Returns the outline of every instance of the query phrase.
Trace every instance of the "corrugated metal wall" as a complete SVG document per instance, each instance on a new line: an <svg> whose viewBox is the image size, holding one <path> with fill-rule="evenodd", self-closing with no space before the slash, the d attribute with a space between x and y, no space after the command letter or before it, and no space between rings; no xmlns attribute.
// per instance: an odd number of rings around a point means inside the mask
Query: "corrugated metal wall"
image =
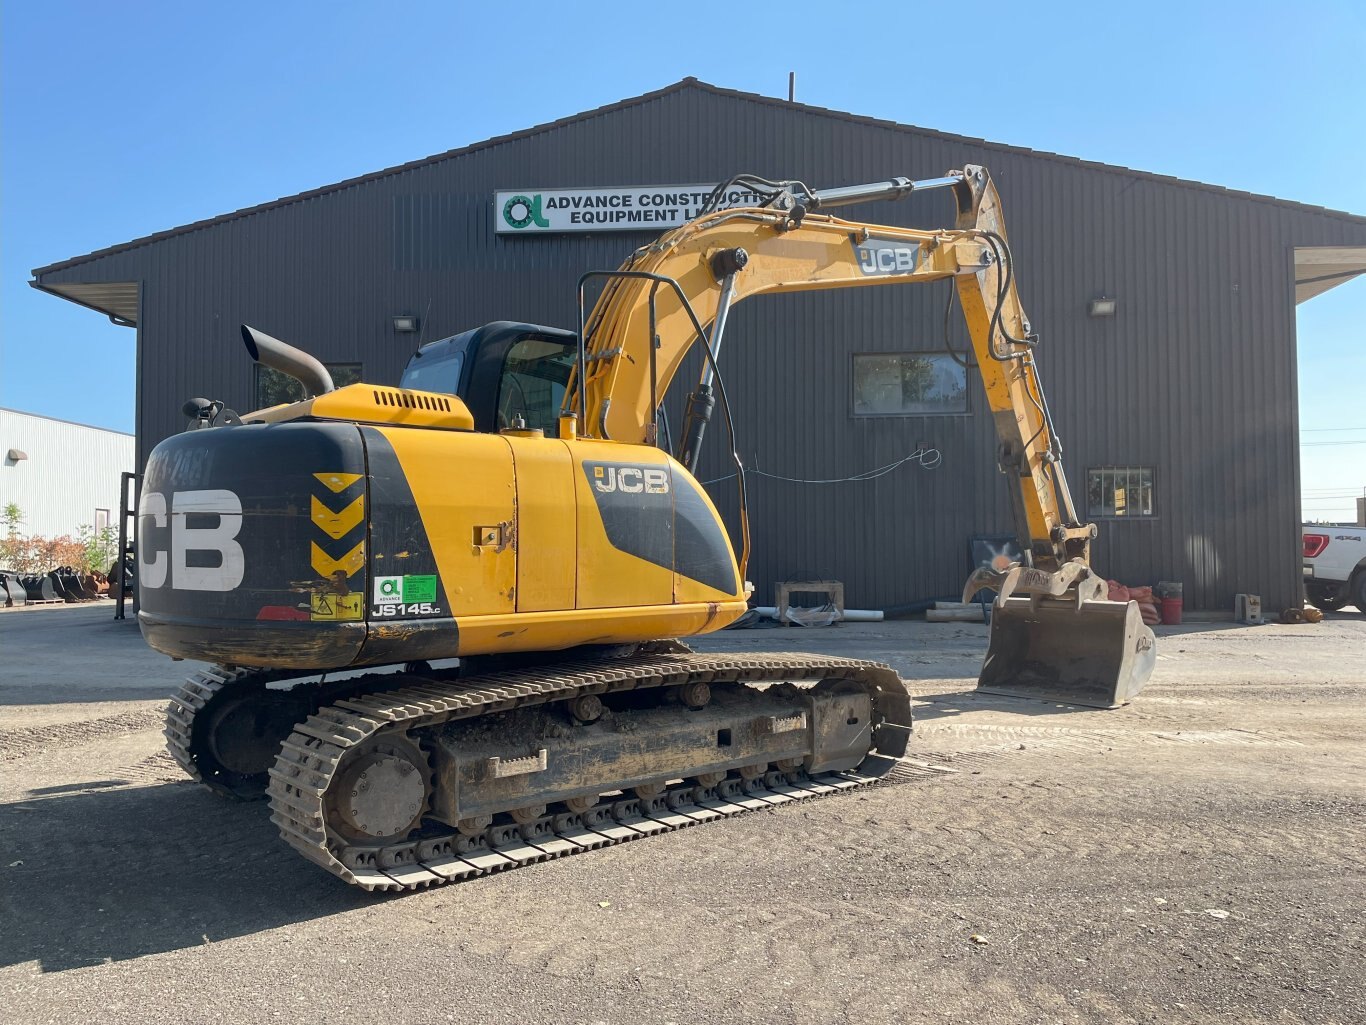
<svg viewBox="0 0 1366 1025"><path fill-rule="evenodd" d="M1181 579L1190 608L1229 608L1235 591L1259 592L1271 609L1298 601L1300 581L1295 325L1291 277L1293 246L1366 244L1366 222L1020 150L840 117L695 85L540 132L44 275L44 281L141 281L139 456L184 425L178 407L192 393L219 397L249 409L253 374L236 332L243 320L304 347L326 361L362 361L368 380L395 382L415 339L391 332L391 315L427 312L428 340L503 317L573 326L575 279L584 269L613 267L644 238L639 234L495 237L491 196L496 188L705 182L746 171L829 186L903 175L926 178L971 161L988 165L1002 194L1026 308L1044 339L1040 360L1075 494L1083 501L1088 466L1151 465L1157 472L1155 519L1102 521L1096 561L1101 571L1129 582ZM757 478L750 487L756 548L749 572L766 601L775 580L812 576L844 579L850 605L880 607L956 592L965 576L969 535L1010 531L1003 479L995 472L993 428L976 393L969 416L853 418L850 365L855 352L939 349L944 285L762 298L736 308L722 361L737 412L741 450L750 465L796 478L842 477L891 462L925 441L943 451L943 465L931 472L910 465L871 483L804 486ZM923 226L952 223L950 197L935 192L893 204L848 209L850 217ZM1088 318L1087 302L1103 292L1120 304L1113 319ZM728 473L717 444L703 466L703 479ZM724 507L732 484L713 488Z"/></svg>
<svg viewBox="0 0 1366 1025"><path fill-rule="evenodd" d="M80 526L96 526L96 509L110 511L109 525L117 529L121 473L134 470L134 437L127 434L0 408L0 509L11 503L18 505L23 515L21 534L49 537L76 536ZM12 448L22 451L28 458L18 460L3 459Z"/></svg>

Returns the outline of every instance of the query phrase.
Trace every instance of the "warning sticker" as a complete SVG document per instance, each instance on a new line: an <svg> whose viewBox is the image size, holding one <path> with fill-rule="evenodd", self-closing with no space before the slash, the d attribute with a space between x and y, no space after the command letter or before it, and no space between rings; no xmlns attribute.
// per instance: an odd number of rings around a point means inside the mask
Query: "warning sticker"
<svg viewBox="0 0 1366 1025"><path fill-rule="evenodd" d="M326 592L313 592L310 596L310 620L317 621L359 620L363 618L363 608L362 595L358 593L342 595Z"/></svg>

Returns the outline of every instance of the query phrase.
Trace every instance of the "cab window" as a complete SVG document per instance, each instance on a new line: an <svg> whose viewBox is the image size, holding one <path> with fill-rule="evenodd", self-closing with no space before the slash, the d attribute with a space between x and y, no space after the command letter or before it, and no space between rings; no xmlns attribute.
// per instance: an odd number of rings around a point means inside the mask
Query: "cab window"
<svg viewBox="0 0 1366 1025"><path fill-rule="evenodd" d="M576 360L576 344L531 337L518 340L511 345L505 358L499 388L497 408L497 429L512 427L520 420L529 428L540 428L549 437L557 436L558 417L566 388Z"/></svg>
<svg viewBox="0 0 1366 1025"><path fill-rule="evenodd" d="M458 396L461 372L465 354L463 349L458 349L442 358L429 356L422 360L411 362L402 375L401 387Z"/></svg>

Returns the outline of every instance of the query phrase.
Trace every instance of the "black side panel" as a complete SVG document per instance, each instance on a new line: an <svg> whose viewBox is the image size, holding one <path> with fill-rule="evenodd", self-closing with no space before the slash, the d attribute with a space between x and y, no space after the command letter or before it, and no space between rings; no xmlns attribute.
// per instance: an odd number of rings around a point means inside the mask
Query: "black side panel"
<svg viewBox="0 0 1366 1025"><path fill-rule="evenodd" d="M669 467L661 465L584 460L582 466L602 518L608 539L615 548L672 571L674 567L673 499Z"/></svg>
<svg viewBox="0 0 1366 1025"><path fill-rule="evenodd" d="M736 570L722 527L692 480L675 465L639 464L585 460L582 465L604 523L606 534L614 547L651 563L679 573L730 595L738 592Z"/></svg>
<svg viewBox="0 0 1366 1025"><path fill-rule="evenodd" d="M676 469L671 478L674 487L676 572L729 594L736 594L739 590L735 564L720 522L715 516L693 482L686 474Z"/></svg>
<svg viewBox="0 0 1366 1025"><path fill-rule="evenodd" d="M419 506L391 443L377 428L362 427L369 474L369 562L371 586L365 598L370 631L360 660L367 664L456 656L458 631L450 612L446 593Z"/></svg>
<svg viewBox="0 0 1366 1025"><path fill-rule="evenodd" d="M340 667L353 661L364 635L361 593L365 588L363 524L333 539L322 522L355 501L352 516L364 509L364 452L356 426L342 423L297 422L229 427L183 433L158 444L146 467L138 520L140 622L148 642L158 649L178 656L251 665ZM338 496L320 482L320 475L352 483ZM327 496L325 514L313 503L318 495ZM344 520L328 519L334 534Z"/></svg>

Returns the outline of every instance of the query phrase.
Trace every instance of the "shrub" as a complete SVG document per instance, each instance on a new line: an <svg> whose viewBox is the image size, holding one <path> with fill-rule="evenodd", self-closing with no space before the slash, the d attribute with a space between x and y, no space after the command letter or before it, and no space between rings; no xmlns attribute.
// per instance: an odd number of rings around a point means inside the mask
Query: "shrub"
<svg viewBox="0 0 1366 1025"><path fill-rule="evenodd" d="M75 539L68 535L51 538L24 534L21 530L23 519L22 511L16 503L8 503L0 514L5 534L0 540L0 566L24 574L44 573L61 566L69 566L80 572L102 571L110 565L117 549L117 534L110 526L97 531L89 525L81 526Z"/></svg>

